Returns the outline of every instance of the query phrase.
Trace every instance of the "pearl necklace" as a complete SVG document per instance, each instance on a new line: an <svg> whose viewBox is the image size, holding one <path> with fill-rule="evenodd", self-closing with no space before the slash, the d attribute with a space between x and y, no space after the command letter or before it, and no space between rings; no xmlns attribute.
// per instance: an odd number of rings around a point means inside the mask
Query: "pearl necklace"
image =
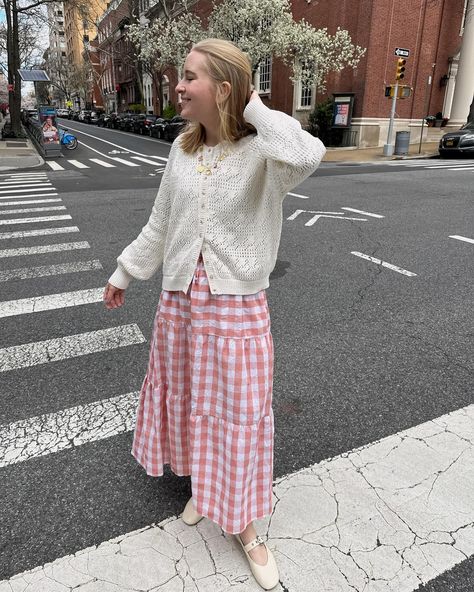
<svg viewBox="0 0 474 592"><path fill-rule="evenodd" d="M218 166L230 153L229 151L225 151L220 153L217 157L212 163L208 165L204 163L203 146L201 145L198 150L198 164L196 168L197 172L201 174L210 175L218 168Z"/></svg>

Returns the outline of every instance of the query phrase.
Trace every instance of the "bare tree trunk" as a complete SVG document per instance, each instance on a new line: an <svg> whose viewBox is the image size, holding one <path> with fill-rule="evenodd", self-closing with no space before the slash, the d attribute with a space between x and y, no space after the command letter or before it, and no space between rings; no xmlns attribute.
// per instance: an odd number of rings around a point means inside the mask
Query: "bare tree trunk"
<svg viewBox="0 0 474 592"><path fill-rule="evenodd" d="M20 117L21 101L21 79L18 71L20 67L19 42L18 33L18 16L16 0L5 0L4 4L7 23L7 42L8 64L8 83L14 85L14 90L9 92L9 106L11 125L11 129L16 136L21 136L21 121Z"/></svg>
<svg viewBox="0 0 474 592"><path fill-rule="evenodd" d="M474 95L470 107L470 111L468 117L468 122L474 122Z"/></svg>

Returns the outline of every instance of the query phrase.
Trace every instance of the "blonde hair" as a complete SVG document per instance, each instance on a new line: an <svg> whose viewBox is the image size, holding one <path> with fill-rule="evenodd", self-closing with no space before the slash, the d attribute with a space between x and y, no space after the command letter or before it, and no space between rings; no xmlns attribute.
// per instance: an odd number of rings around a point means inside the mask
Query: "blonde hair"
<svg viewBox="0 0 474 592"><path fill-rule="evenodd" d="M249 59L237 46L226 40L209 38L201 41L192 47L192 51L202 52L206 60L207 72L216 85L216 100L219 116L219 122L218 137L225 142L233 142L243 137L255 132L255 128L244 120L243 112L251 92L252 71ZM205 128L198 122L190 122L180 136L180 144L185 153L193 153L202 145L205 139ZM227 81L231 86L231 92L225 97L222 88L222 83Z"/></svg>

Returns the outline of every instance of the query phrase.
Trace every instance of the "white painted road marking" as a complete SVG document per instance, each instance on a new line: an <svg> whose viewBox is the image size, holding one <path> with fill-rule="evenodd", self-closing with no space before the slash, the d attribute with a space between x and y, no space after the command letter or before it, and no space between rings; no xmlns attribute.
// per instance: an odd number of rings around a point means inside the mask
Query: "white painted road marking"
<svg viewBox="0 0 474 592"><path fill-rule="evenodd" d="M367 260L402 274L408 276L413 277L418 274L411 272L399 267L386 262L380 259L358 252L353 251L351 254Z"/></svg>
<svg viewBox="0 0 474 592"><path fill-rule="evenodd" d="M0 206L10 206L23 205L39 203L44 203L61 202L62 200L61 198L58 198L54 199L41 199L25 200L14 202L1 202L0 200Z"/></svg>
<svg viewBox="0 0 474 592"><path fill-rule="evenodd" d="M13 195L0 196L0 200L15 199L21 199L33 197L43 197L58 196L58 193L54 192L50 193L37 193L33 194Z"/></svg>
<svg viewBox="0 0 474 592"><path fill-rule="evenodd" d="M89 160L106 168L115 168L116 166L116 165L109 163L100 159L94 158L89 159Z"/></svg>
<svg viewBox="0 0 474 592"><path fill-rule="evenodd" d="M370 217L379 218L381 219L385 217L382 215L371 213L352 208L348 207L342 207L341 209L352 212L365 215Z"/></svg>
<svg viewBox="0 0 474 592"><path fill-rule="evenodd" d="M104 287L96 288L39 296L7 301L0 301L0 318L8 317L45 311L66 308L99 302L103 301L103 297Z"/></svg>
<svg viewBox="0 0 474 592"><path fill-rule="evenodd" d="M463 241L474 244L474 239L472 239L465 237L457 235L450 235L449 238L451 238Z"/></svg>
<svg viewBox="0 0 474 592"><path fill-rule="evenodd" d="M114 161L120 162L121 163L127 166L132 167L139 167L140 165L136 163L133 163L121 158L117 157L112 157Z"/></svg>
<svg viewBox="0 0 474 592"><path fill-rule="evenodd" d="M29 213L49 211L57 211L64 210L68 209L64 206L45 206L47 207L26 208L6 210L0 210L0 215L12 214ZM0 206L8 204L1 204L0 202Z"/></svg>
<svg viewBox="0 0 474 592"><path fill-rule="evenodd" d="M303 199L309 199L309 196L305 196L300 194L297 194L289 192L287 195L293 196L296 197Z"/></svg>
<svg viewBox="0 0 474 592"><path fill-rule="evenodd" d="M54 191L55 189L51 183L43 183L38 186L38 184L28 186L26 185L21 188L15 188L7 189L4 187L0 189L0 194L26 193L38 192L45 191ZM19 187L17 186L11 186L14 187Z"/></svg>
<svg viewBox="0 0 474 592"><path fill-rule="evenodd" d="M59 215L57 216L43 216L31 218L27 218L4 220L0 220L0 225L11 225L18 224L33 223L49 221L64 220L70 220L72 216L68 215Z"/></svg>
<svg viewBox="0 0 474 592"><path fill-rule="evenodd" d="M135 423L139 392L137 391L103 400L66 409L61 411L27 419L0 426L0 467L18 463L107 438L132 430Z"/></svg>
<svg viewBox="0 0 474 592"><path fill-rule="evenodd" d="M90 168L90 167L76 160L68 160L69 163L76 167L80 169L85 169Z"/></svg>
<svg viewBox="0 0 474 592"><path fill-rule="evenodd" d="M60 164L54 161L46 161L46 163L52 170L57 171L62 170L66 170Z"/></svg>
<svg viewBox="0 0 474 592"><path fill-rule="evenodd" d="M280 569L281 583L274 591L290 590L300 592L412 592L474 554L474 404L277 479L274 485L275 502L272 518L258 521L259 530L274 553ZM195 588L194 582L205 580L207 590L237 589L247 592L257 589L246 560L232 535L221 536L218 528L206 520L190 530L178 517L169 517L161 522L125 534L0 582L0 591L29 590L33 584L38 590L71 592L82 587L97 590L153 590L157 592ZM87 431L85 439L90 437L90 426L85 425L89 410L98 438L102 436L97 420L101 410L88 405L74 408L6 426L0 441L5 441L5 461L10 464L23 461L25 456L47 454L66 445L67 438L82 444L81 423ZM120 424L119 398L103 410L107 420ZM124 395L127 407L134 393ZM57 431L60 435L58 442L52 437ZM25 436L32 429L31 442ZM46 432L39 432L42 421Z"/></svg>
<svg viewBox="0 0 474 592"><path fill-rule="evenodd" d="M24 247L13 249L0 250L0 258L19 256L32 255L80 249L90 248L89 242L83 241L81 242L75 242L58 244L27 247Z"/></svg>
<svg viewBox="0 0 474 592"><path fill-rule="evenodd" d="M356 221L367 221L366 219L360 218L356 218L346 217L344 212L322 212L303 210L298 209L291 215L286 220L293 220L297 218L301 213L305 213L314 214L305 224L305 226L313 226L319 218L330 218L343 220Z"/></svg>
<svg viewBox="0 0 474 592"><path fill-rule="evenodd" d="M98 270L102 269L102 265L99 260L92 260L88 261L77 261L69 263L48 265L33 267L11 269L3 271L0 271L0 282L7 281L14 279L26 279L74 273L86 271Z"/></svg>
<svg viewBox="0 0 474 592"><path fill-rule="evenodd" d="M0 372L10 371L77 357L142 343L146 341L138 326L134 324L121 326L41 341L24 344L0 349Z"/></svg>
<svg viewBox="0 0 474 592"><path fill-rule="evenodd" d="M161 164L151 160L149 158L145 158L138 156L131 156L132 159L136 160L162 168L164 171L164 168Z"/></svg>
<svg viewBox="0 0 474 592"><path fill-rule="evenodd" d="M72 233L79 232L79 228L75 226L68 227L50 228L33 230L23 231L14 231L10 232L0 233L0 240L3 240L17 238L23 238L33 236L53 235L57 234Z"/></svg>

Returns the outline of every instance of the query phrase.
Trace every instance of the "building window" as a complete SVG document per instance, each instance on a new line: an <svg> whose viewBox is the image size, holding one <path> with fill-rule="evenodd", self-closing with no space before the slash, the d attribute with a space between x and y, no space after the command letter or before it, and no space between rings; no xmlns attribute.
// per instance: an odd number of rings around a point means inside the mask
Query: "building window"
<svg viewBox="0 0 474 592"><path fill-rule="evenodd" d="M306 108L311 107L312 95L312 88L310 85L306 84L301 84L300 101L300 107L302 108Z"/></svg>
<svg viewBox="0 0 474 592"><path fill-rule="evenodd" d="M259 74L258 89L260 93L270 93L271 89L271 81L272 67L271 56L269 56L261 62L259 66Z"/></svg>

